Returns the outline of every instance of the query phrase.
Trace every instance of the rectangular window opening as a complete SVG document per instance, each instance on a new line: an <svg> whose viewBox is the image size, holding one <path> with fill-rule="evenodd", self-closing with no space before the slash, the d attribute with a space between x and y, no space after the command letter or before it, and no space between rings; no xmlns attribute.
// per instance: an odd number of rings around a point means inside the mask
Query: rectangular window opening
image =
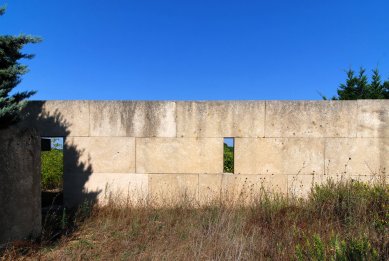
<svg viewBox="0 0 389 261"><path fill-rule="evenodd" d="M224 138L223 153L224 157L223 172L226 173L234 173L234 138Z"/></svg>
<svg viewBox="0 0 389 261"><path fill-rule="evenodd" d="M63 205L63 182L64 164L63 157L64 137L41 137L41 179L42 201L42 207L49 207L53 205Z"/></svg>

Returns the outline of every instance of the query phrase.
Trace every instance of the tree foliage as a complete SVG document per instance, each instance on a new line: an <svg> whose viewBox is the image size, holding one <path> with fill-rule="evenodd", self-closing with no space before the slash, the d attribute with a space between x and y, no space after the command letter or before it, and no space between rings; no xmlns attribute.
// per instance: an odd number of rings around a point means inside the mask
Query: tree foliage
<svg viewBox="0 0 389 261"><path fill-rule="evenodd" d="M229 146L225 143L224 144L224 172L227 173L234 173L234 148Z"/></svg>
<svg viewBox="0 0 389 261"><path fill-rule="evenodd" d="M63 177L63 150L58 140L59 139L52 139L53 145L52 149L49 151L41 151L41 162L42 184L42 190L62 189Z"/></svg>
<svg viewBox="0 0 389 261"><path fill-rule="evenodd" d="M23 47L27 44L32 43L36 43L40 41L39 38L26 35L13 36L9 35L0 35L0 128L4 128L20 120L21 118L20 111L25 105L26 99L33 95L36 91L11 92L21 81L21 77L28 72L27 66L19 63L19 59L29 59L33 58L33 54L25 54L21 52ZM4 14L5 11L5 7L0 7L0 16Z"/></svg>
<svg viewBox="0 0 389 261"><path fill-rule="evenodd" d="M345 100L368 99L389 99L389 80L382 82L380 73L378 69L372 70L372 75L370 83L369 81L364 68L360 68L358 75L352 69L346 70L347 77L346 82L340 85L337 91L337 95L332 98L334 100ZM325 96L321 96L326 100L327 99Z"/></svg>

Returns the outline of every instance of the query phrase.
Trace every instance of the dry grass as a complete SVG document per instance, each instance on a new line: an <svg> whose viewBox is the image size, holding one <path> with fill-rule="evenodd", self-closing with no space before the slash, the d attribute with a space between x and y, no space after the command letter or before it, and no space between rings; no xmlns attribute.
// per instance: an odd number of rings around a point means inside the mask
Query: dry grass
<svg viewBox="0 0 389 261"><path fill-rule="evenodd" d="M53 230L47 225L42 242L10 247L3 252L2 259L23 260L35 259L48 260L261 260L265 259L284 260L375 260L389 260L389 187L383 183L372 185L366 185L358 182L344 181L338 183L329 182L325 185L313 189L308 198L304 199L270 196L266 193L260 194L251 206L233 206L218 202L202 207L194 207L185 200L180 204L170 208L157 208L147 203L136 207L126 204L117 205L112 202L105 207L89 209L85 205L72 217L61 215L56 219L62 230L62 237L56 241L44 239L52 239ZM74 230L70 230L71 224L76 225Z"/></svg>

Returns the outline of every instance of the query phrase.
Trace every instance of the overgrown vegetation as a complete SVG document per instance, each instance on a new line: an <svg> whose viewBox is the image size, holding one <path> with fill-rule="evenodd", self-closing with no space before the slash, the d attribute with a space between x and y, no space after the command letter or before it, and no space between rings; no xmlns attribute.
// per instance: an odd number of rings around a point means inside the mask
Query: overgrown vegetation
<svg viewBox="0 0 389 261"><path fill-rule="evenodd" d="M232 146L228 146L225 142L224 145L224 163L223 168L224 168L223 172L226 173L234 173L234 149Z"/></svg>
<svg viewBox="0 0 389 261"><path fill-rule="evenodd" d="M19 63L19 59L30 59L34 56L30 54L25 54L21 52L24 46L30 43L36 43L40 41L40 38L24 35L15 36L7 35L0 35L0 129L5 128L17 122L21 119L20 111L25 105L25 100L34 94L36 91L28 91L18 92L11 94L13 90L21 81L21 77L28 72L27 66ZM5 13L5 8L0 6L0 17Z"/></svg>
<svg viewBox="0 0 389 261"><path fill-rule="evenodd" d="M53 189L61 190L63 181L63 151L61 145L58 140L54 138L52 140L53 148L49 151L42 151L41 156L42 190L55 190Z"/></svg>
<svg viewBox="0 0 389 261"><path fill-rule="evenodd" d="M221 201L200 207L184 200L174 208L157 208L148 203L135 206L125 203L121 203L116 199L112 198L105 207L89 209L87 205L82 206L76 215L70 215L65 210L57 214L56 222L51 222L51 227L46 223L42 242L31 245L9 247L3 254L3 259L82 260L241 260L389 260L389 186L384 183L368 185L353 181L343 181L338 183L330 182L324 185L314 187L308 197L303 199L261 193L252 205L232 205L227 202ZM61 230L64 236L54 244L51 240L53 224L57 224L55 232Z"/></svg>

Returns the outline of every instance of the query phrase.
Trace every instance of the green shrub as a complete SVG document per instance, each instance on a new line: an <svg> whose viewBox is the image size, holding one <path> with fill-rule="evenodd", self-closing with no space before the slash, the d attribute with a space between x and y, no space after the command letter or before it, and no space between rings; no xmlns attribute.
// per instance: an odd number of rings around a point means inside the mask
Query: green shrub
<svg viewBox="0 0 389 261"><path fill-rule="evenodd" d="M345 225L351 225L360 222L365 219L370 219L377 220L378 223L387 222L387 217L385 216L388 212L389 186L384 184L374 184L370 185L360 182L351 180L340 182L334 182L330 180L327 183L313 188L309 199L312 209L320 215L324 213L332 219L336 219ZM374 217L371 215L377 215Z"/></svg>
<svg viewBox="0 0 389 261"><path fill-rule="evenodd" d="M355 239L351 238L347 240L340 240L338 235L331 237L328 243L321 239L319 235L315 235L311 238L306 240L306 242L302 245L296 245L296 260L334 260L338 261L357 260L378 260L379 258L377 250L373 247L367 238L363 237Z"/></svg>
<svg viewBox="0 0 389 261"><path fill-rule="evenodd" d="M234 173L234 149L233 147L229 147L225 142L224 145L224 170L222 170L226 173Z"/></svg>
<svg viewBox="0 0 389 261"><path fill-rule="evenodd" d="M54 143L54 148L50 151L43 151L41 154L41 162L42 184L42 190L62 189L63 177L63 153L62 149L60 149L58 144Z"/></svg>

